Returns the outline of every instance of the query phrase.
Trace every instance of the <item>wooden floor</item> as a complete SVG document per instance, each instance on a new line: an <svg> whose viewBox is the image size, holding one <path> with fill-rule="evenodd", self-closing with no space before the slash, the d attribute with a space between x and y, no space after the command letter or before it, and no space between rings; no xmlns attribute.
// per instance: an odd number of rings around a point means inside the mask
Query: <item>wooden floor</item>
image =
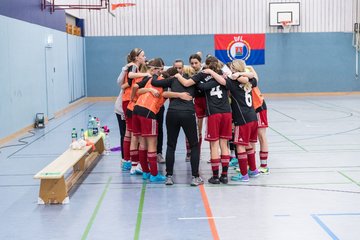
<svg viewBox="0 0 360 240"><path fill-rule="evenodd" d="M270 148L269 163L271 174L250 180L249 184L242 184L231 182L227 185L211 185L206 183L203 187L190 187L190 164L185 162L185 145L183 133L180 135L176 154L175 177L175 186L145 183L139 176L132 176L120 170L120 152L113 152L109 155L101 157L97 165L82 179L82 183L75 186L70 195L70 203L66 205L37 205L39 181L32 178L37 172L65 151L71 142L71 128L85 128L88 115L98 116L111 130L110 140L113 147L120 145L116 118L113 112L113 102L84 103L64 115L49 122L44 129L37 129L32 137L25 139L29 144L0 149L0 239L154 239L158 240L177 239L252 239L296 240L311 239L336 239L349 240L360 239L360 95L349 96L274 98L267 99L270 126L268 136ZM209 157L209 149L206 141L202 148L201 175L205 180L211 175L210 166L206 161ZM166 134L165 132L163 153L166 151ZM231 168L230 175L234 175L235 171ZM7 144L18 144L17 140ZM164 165L160 165L160 169L164 172Z"/></svg>

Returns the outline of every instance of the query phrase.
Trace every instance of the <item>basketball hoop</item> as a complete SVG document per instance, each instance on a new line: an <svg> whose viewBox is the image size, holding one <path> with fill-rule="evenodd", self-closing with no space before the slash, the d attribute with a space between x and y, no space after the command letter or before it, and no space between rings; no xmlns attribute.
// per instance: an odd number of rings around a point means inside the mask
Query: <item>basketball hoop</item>
<svg viewBox="0 0 360 240"><path fill-rule="evenodd" d="M290 26L291 22L291 21L281 21L281 25L283 29L284 34L285 33L289 33L290 32L291 24Z"/></svg>

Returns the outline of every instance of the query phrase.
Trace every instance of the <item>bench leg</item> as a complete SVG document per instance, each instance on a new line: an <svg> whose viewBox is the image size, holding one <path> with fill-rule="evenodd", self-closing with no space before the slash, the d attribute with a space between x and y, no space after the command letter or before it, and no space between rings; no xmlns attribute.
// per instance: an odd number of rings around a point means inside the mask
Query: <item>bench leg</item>
<svg viewBox="0 0 360 240"><path fill-rule="evenodd" d="M100 154L102 154L104 151L105 150L103 138L102 137L95 143L96 151Z"/></svg>
<svg viewBox="0 0 360 240"><path fill-rule="evenodd" d="M38 204L64 204L69 203L69 198L67 192L67 188L66 186L64 177L60 178L62 179L41 179L40 190L39 195Z"/></svg>

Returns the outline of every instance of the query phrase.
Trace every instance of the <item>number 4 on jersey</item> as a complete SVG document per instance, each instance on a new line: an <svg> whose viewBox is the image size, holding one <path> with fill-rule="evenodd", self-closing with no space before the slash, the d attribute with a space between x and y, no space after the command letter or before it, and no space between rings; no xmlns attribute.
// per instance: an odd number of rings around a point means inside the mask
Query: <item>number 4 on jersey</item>
<svg viewBox="0 0 360 240"><path fill-rule="evenodd" d="M223 95L221 88L220 90L220 85L218 85L218 86L211 89L210 95L213 96L217 96L218 98L222 98L222 93Z"/></svg>

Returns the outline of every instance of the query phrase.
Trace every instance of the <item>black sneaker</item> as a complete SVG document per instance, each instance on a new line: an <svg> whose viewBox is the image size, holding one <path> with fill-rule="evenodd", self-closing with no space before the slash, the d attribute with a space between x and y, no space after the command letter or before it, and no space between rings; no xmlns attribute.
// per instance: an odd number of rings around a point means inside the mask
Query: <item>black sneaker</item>
<svg viewBox="0 0 360 240"><path fill-rule="evenodd" d="M221 177L219 179L220 182L224 184L228 184L228 179L227 175L221 175Z"/></svg>
<svg viewBox="0 0 360 240"><path fill-rule="evenodd" d="M209 180L208 178L208 182L212 184L220 184L220 181L218 177L214 176L212 176Z"/></svg>

